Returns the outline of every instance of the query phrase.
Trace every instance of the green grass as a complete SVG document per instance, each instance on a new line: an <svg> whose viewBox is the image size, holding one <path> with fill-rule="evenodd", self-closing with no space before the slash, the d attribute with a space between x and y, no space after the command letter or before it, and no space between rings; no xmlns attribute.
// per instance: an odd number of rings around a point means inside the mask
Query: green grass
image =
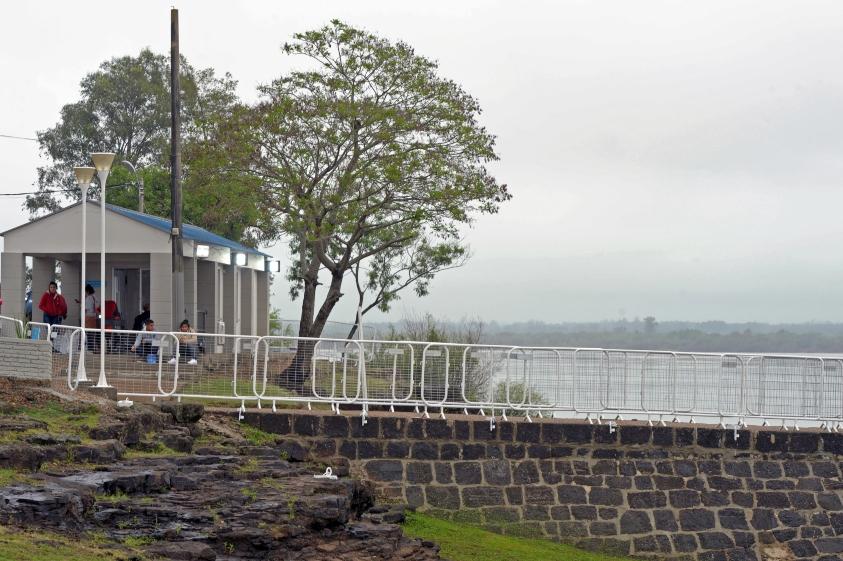
<svg viewBox="0 0 843 561"><path fill-rule="evenodd" d="M6 468L0 468L0 487L8 486L17 483L28 483L34 481L23 473L14 469Z"/></svg>
<svg viewBox="0 0 843 561"><path fill-rule="evenodd" d="M242 422L239 427L245 439L251 444L257 446L262 446L272 444L274 444L276 439L276 435L263 431L260 429Z"/></svg>
<svg viewBox="0 0 843 561"><path fill-rule="evenodd" d="M218 396L218 398L184 398L183 401L203 404L207 406L224 407L240 407L240 398L226 399L221 399L222 396L234 396L231 377L219 377L188 383L181 392L187 394ZM299 398L297 393L267 381L265 396L272 396L262 399L262 407L270 406L274 397L277 402L277 406L286 409L306 408L306 403L298 401L284 401L285 398ZM246 378L238 377L236 386L237 394L246 400L246 406L252 408L256 406L251 378L247 374ZM315 409L329 409L329 404L315 403L311 405ZM263 387L262 380L258 380L258 387L259 392Z"/></svg>
<svg viewBox="0 0 843 561"><path fill-rule="evenodd" d="M46 532L16 531L0 526L0 561L113 561L117 559L125 559L125 552L110 550L92 541L86 541L75 538L66 537L59 534Z"/></svg>
<svg viewBox="0 0 843 561"><path fill-rule="evenodd" d="M531 539L499 535L473 526L449 522L419 513L410 512L403 527L404 533L410 536L432 541L440 544L442 557L454 561L487 561L491 559L498 561L619 561L623 559L580 550L573 547L541 539Z"/></svg>
<svg viewBox="0 0 843 561"><path fill-rule="evenodd" d="M69 412L61 403L51 402L35 407L22 408L21 412L30 418L47 423L49 432L67 434L75 434L87 439L87 430L98 425L100 418L100 411L93 405L80 409L76 412Z"/></svg>

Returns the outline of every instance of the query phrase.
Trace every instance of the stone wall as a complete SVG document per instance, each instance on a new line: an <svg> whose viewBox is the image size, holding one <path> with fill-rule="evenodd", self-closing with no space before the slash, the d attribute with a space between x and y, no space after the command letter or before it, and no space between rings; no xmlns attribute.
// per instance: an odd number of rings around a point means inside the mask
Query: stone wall
<svg viewBox="0 0 843 561"><path fill-rule="evenodd" d="M244 420L268 432L285 435L291 451L350 465L351 473L374 482L383 498L408 502L410 506L460 521L479 524L498 532L543 537L614 553L714 561L809 559L832 561L843 559L843 483L841 478L843 434L762 430L735 432L708 427L678 426L656 427L626 424L614 429L608 426L546 420L501 422L491 431L489 422L458 416L447 420L373 415L364 427L358 417L297 412L249 412Z"/></svg>
<svg viewBox="0 0 843 561"><path fill-rule="evenodd" d="M0 377L35 380L50 380L52 371L52 347L50 342L45 340L35 340L0 337Z"/></svg>

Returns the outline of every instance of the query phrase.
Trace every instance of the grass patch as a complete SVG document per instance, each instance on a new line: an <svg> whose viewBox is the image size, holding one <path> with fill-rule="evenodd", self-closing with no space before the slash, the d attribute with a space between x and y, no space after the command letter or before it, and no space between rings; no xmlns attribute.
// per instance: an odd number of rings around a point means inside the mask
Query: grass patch
<svg viewBox="0 0 843 561"><path fill-rule="evenodd" d="M241 423L239 426L244 437L248 442L254 445L259 446L274 444L277 436L245 423Z"/></svg>
<svg viewBox="0 0 843 561"><path fill-rule="evenodd" d="M154 538L146 536L131 536L126 538L122 541L126 546L134 548L142 547L153 543L156 541Z"/></svg>
<svg viewBox="0 0 843 561"><path fill-rule="evenodd" d="M127 459L146 458L153 458L177 456L184 456L189 455L188 453L176 451L159 442L156 442L153 447L147 450L140 450L131 448L127 449L123 457Z"/></svg>
<svg viewBox="0 0 843 561"><path fill-rule="evenodd" d="M33 481L32 479L23 473L14 469L8 468L0 468L0 487L8 486L17 483L29 483Z"/></svg>
<svg viewBox="0 0 843 561"><path fill-rule="evenodd" d="M22 413L30 418L44 422L48 425L48 431L53 433L70 434L78 435L83 438L87 438L87 431L99 424L101 414L97 407L93 405L85 407L74 407L74 411L68 411L61 403L51 402L35 407L27 407L20 409Z"/></svg>
<svg viewBox="0 0 843 561"><path fill-rule="evenodd" d="M69 538L58 534L46 532L15 531L0 525L0 561L111 561L118 559L125 558L124 552L116 552L96 543L73 538Z"/></svg>
<svg viewBox="0 0 843 561"><path fill-rule="evenodd" d="M441 556L452 561L487 561L491 559L498 561L620 561L624 558L609 556L583 551L570 546L556 543L543 539L532 539L499 535L473 526L446 521L419 513L409 512L403 530L408 536L420 538L438 543L441 547Z"/></svg>

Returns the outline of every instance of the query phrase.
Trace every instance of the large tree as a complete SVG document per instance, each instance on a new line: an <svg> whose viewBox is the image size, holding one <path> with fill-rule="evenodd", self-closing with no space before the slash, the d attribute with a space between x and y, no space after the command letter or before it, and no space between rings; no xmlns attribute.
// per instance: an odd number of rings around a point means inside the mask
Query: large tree
<svg viewBox="0 0 843 561"><path fill-rule="evenodd" d="M137 206L136 176L118 162L126 160L132 163L143 177L146 189L145 212L167 217L170 213L170 177L169 160L170 116L169 58L144 48L137 56L117 57L102 63L99 68L81 79L79 100L62 107L60 121L54 127L38 133L39 147L50 163L38 169L37 193L28 197L25 205L33 217L59 209L65 201L78 201L81 197L72 172L73 166L90 165L90 152L113 150L117 155L108 186L123 186L108 191L108 202L132 208ZM181 66L183 160L185 165L184 190L184 219L238 240L253 233L248 227L260 225L259 211L252 197L243 196L244 183L238 180L214 183L206 173L191 175L191 164L204 156L196 147L204 143L214 132L214 124L228 118L236 105L235 82L229 75L217 76L212 69L195 69L182 57ZM92 195L97 196L98 187L94 187Z"/></svg>
<svg viewBox="0 0 843 561"><path fill-rule="evenodd" d="M306 69L293 71L260 88L260 101L235 113L219 145L233 170L251 175L277 230L288 238L294 257L288 277L293 281L292 294L302 298L299 337L318 337L340 297L345 276L369 261L369 283L384 304L395 297L395 270L411 269L420 281L465 257L459 231L479 213L494 213L511 195L488 171L484 165L496 159L493 136L479 124L480 105L455 82L438 75L436 63L415 53L407 43L387 40L337 21L321 29L299 34L282 48L285 54L304 57L308 62ZM301 384L309 369L311 346L301 341L296 358L286 374L286 381L295 387ZM439 264L426 273L407 259L407 252L423 253L428 264ZM323 301L316 302L320 275L327 285Z"/></svg>

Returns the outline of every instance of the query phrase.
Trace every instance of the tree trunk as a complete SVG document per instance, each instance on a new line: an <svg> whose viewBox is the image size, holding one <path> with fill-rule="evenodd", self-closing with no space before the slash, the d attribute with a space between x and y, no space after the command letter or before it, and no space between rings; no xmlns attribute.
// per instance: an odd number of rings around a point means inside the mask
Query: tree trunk
<svg viewBox="0 0 843 561"><path fill-rule="evenodd" d="M314 320L316 289L316 282L306 282L303 297L299 329L299 340L297 344L297 352L292 362L281 375L280 380L281 385L301 395L311 393L305 389L305 383L312 369L313 354L316 341L308 340L302 338L316 338L320 337L331 311L342 295L341 288L343 278L342 274L332 274L332 278L328 293Z"/></svg>

